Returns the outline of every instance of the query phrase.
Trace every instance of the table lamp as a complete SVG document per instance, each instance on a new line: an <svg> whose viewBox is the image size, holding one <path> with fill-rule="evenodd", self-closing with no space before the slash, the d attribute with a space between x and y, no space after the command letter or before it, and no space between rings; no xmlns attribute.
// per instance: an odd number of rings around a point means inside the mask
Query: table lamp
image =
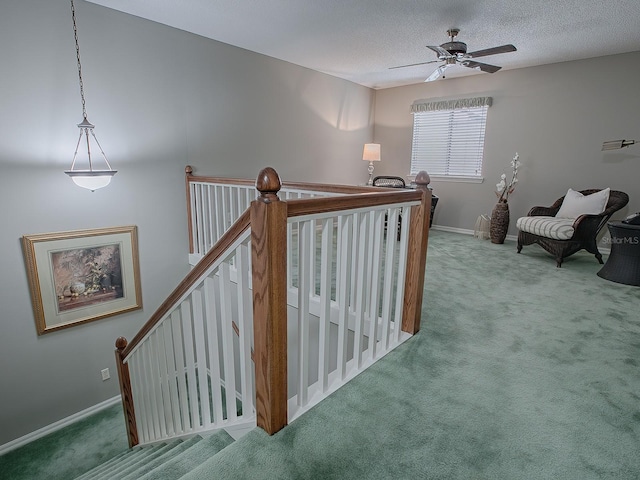
<svg viewBox="0 0 640 480"><path fill-rule="evenodd" d="M373 161L381 161L380 148L380 144L364 144L363 155L362 160L370 162L368 168L369 177L367 185L372 186L373 184L373 174L374 168Z"/></svg>

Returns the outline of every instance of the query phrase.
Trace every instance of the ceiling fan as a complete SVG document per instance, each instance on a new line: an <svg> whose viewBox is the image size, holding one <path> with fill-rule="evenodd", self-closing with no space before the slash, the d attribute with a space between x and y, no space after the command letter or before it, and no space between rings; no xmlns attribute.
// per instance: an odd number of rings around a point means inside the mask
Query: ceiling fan
<svg viewBox="0 0 640 480"><path fill-rule="evenodd" d="M452 28L446 31L451 40L439 46L426 46L437 54L438 59L430 61L392 67L390 69L402 68L427 64L441 61L445 63L441 65L424 81L428 82L433 81L441 77L445 78L444 73L448 68L456 64L490 73L494 73L501 69L502 67L487 64L474 61L475 58L514 51L518 49L513 45L509 44L467 53L467 47L466 43L454 40L461 30L456 28Z"/></svg>

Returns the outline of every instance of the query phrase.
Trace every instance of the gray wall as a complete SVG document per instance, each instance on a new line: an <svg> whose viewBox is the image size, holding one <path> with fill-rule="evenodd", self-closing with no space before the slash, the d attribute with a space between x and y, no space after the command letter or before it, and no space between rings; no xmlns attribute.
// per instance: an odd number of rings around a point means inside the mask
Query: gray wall
<svg viewBox="0 0 640 480"><path fill-rule="evenodd" d="M472 230L478 215L491 212L496 202L495 187L501 173L510 173L510 161L517 150L523 163L517 188L510 198L510 234L516 234L515 220L535 205L550 205L570 188L577 189L609 187L629 193L630 204L614 218L640 210L640 146L609 152L601 152L601 143L606 140L640 138L638 79L640 75L640 52L487 74L377 91L376 98L374 139L382 146L382 160L376 167L376 172L406 176L409 171L411 153L412 121L409 106L417 99L493 96L493 106L489 108L486 129L483 183L456 183L433 180L431 185L440 199L434 217L434 224Z"/></svg>
<svg viewBox="0 0 640 480"><path fill-rule="evenodd" d="M75 186L62 171L69 168L82 117L69 0L3 0L0 10L0 197L2 201L0 239L2 270L0 284L0 445L118 395L113 345L119 335L130 339L188 271L184 183L184 165L193 165L197 173L255 178L260 168L270 164L287 180L359 183L366 181L366 165L361 161L362 145L373 140L373 91L348 82L81 1L76 6L88 115L113 167L119 171L109 187L92 193ZM20 242L21 235L120 225L138 225L139 231L143 310L37 336ZM113 378L103 383L99 371L108 366Z"/></svg>

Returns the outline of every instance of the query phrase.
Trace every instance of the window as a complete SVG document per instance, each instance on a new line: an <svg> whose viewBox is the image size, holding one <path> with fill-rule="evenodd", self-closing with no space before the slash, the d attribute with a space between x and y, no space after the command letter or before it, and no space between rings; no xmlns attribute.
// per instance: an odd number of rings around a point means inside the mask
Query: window
<svg viewBox="0 0 640 480"><path fill-rule="evenodd" d="M413 104L411 110L414 116L414 122L411 167L411 176L425 169L431 177L467 179L477 179L481 181L486 119L488 108L491 104L491 97L476 98Z"/></svg>

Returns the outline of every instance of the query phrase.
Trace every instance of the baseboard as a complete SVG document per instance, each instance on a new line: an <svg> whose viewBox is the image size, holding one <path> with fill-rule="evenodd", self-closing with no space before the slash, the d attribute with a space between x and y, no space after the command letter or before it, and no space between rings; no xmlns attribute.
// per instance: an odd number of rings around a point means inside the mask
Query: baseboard
<svg viewBox="0 0 640 480"><path fill-rule="evenodd" d="M462 234L469 235L473 235L475 230L468 229L464 229L455 227L443 226L434 224L430 229L449 232ZM517 241L517 235L507 235L505 240Z"/></svg>
<svg viewBox="0 0 640 480"><path fill-rule="evenodd" d="M235 440L237 440L256 428L256 424L255 421L248 424L234 426L223 429Z"/></svg>
<svg viewBox="0 0 640 480"><path fill-rule="evenodd" d="M119 395L93 406L58 421L0 446L0 456L12 450L16 449L44 436L59 430L67 426L114 405L121 402L121 396Z"/></svg>

